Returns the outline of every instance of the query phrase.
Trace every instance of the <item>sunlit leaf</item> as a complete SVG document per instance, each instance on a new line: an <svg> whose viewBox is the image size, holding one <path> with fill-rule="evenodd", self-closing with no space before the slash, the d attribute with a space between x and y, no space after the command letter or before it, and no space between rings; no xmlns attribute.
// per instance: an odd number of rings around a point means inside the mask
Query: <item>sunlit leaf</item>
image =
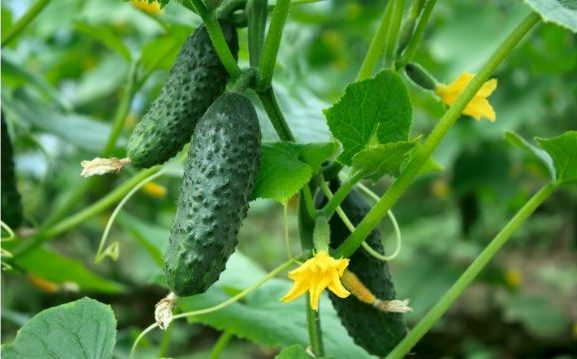
<svg viewBox="0 0 577 359"><path fill-rule="evenodd" d="M526 5L527 4L542 17L543 21L547 22L551 22L570 30L575 33L577 33L577 0L525 0Z"/></svg>
<svg viewBox="0 0 577 359"><path fill-rule="evenodd" d="M99 359L112 358L112 354L115 343L116 331L116 321L110 307L90 298L84 298L79 300L44 310L27 322L18 332L16 338L12 343L2 346L2 357L6 359L45 358L90 358Z"/></svg>
<svg viewBox="0 0 577 359"><path fill-rule="evenodd" d="M373 181L377 181L384 175L398 176L402 165L409 155L415 146L415 142L404 141L373 145L369 146L355 154L352 159L353 168L362 171L366 177L370 177Z"/></svg>
<svg viewBox="0 0 577 359"><path fill-rule="evenodd" d="M369 145L401 141L407 141L412 119L412 108L406 88L399 75L386 69L373 78L351 84L347 88L343 97L331 107L325 110L325 115L332 133L343 145L343 150L338 160L345 164L350 165L355 154Z"/></svg>
<svg viewBox="0 0 577 359"><path fill-rule="evenodd" d="M577 183L577 131L568 131L561 135L553 138L536 138L536 142L547 152L552 159L555 167L555 180L557 184Z"/></svg>

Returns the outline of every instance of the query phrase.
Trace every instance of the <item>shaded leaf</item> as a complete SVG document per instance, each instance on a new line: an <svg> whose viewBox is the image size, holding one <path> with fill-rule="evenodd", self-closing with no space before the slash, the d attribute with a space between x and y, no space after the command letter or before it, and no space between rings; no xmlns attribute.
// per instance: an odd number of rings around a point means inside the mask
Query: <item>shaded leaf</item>
<svg viewBox="0 0 577 359"><path fill-rule="evenodd" d="M297 344L306 347L309 341L306 321L304 296L290 303L284 303L279 300L288 290L292 284L287 280L273 279L246 297L240 302L236 302L218 311L193 317L189 320L199 322L250 340L262 345L281 347ZM320 304L321 321L323 326L323 337L327 354L341 358L370 358L369 354L355 345L342 326L326 295L323 295ZM241 283L231 283L231 278L227 279L228 273L245 272L244 266L239 266L240 262L229 262L222 278L204 294L185 298L180 298L178 302L181 309L187 311L202 309L218 304L230 298L230 294L245 288L248 284L248 279ZM257 272L246 275L253 276Z"/></svg>
<svg viewBox="0 0 577 359"><path fill-rule="evenodd" d="M555 167L555 180L557 184L577 183L577 131L568 131L559 136L552 138L535 138L536 142L547 152L552 159Z"/></svg>
<svg viewBox="0 0 577 359"><path fill-rule="evenodd" d="M402 165L406 160L415 146L415 142L403 141L390 143L373 145L369 146L355 154L352 159L353 168L362 171L366 177L370 177L373 181L377 181L384 175L398 176Z"/></svg>
<svg viewBox="0 0 577 359"><path fill-rule="evenodd" d="M549 154L544 150L528 142L518 134L512 131L505 131L505 139L510 143L522 149L528 153L536 157L546 167L550 174L552 180L555 180L555 168L553 160Z"/></svg>
<svg viewBox="0 0 577 359"><path fill-rule="evenodd" d="M280 353L275 356L275 359L312 359L310 358L326 359L333 358L325 356L319 357L314 357L307 353L307 352L303 346L297 344L286 347Z"/></svg>
<svg viewBox="0 0 577 359"><path fill-rule="evenodd" d="M335 154L337 147L336 143L331 142L326 143L299 144L287 142L279 142L275 143L265 143L262 147L262 155L259 173L254 188L252 198L267 198L276 200L280 202L285 202L298 192L311 178L313 174L320 169L322 162L330 158Z"/></svg>
<svg viewBox="0 0 577 359"><path fill-rule="evenodd" d="M525 0L525 3L529 5L532 9L540 15L545 22L551 22L570 30L575 33L577 33L577 0Z"/></svg>
<svg viewBox="0 0 577 359"><path fill-rule="evenodd" d="M95 26L81 21L75 21L74 26L77 30L95 39L100 42L104 45L117 53L127 61L128 63L131 62L131 55L129 50L124 43L122 39L118 37L117 33L110 28L106 26L102 25Z"/></svg>
<svg viewBox="0 0 577 359"><path fill-rule="evenodd" d="M331 107L324 111L332 134L343 144L343 151L339 157L339 161L350 166L354 155L368 145L401 141L407 141L411 122L412 110L410 100L406 88L399 75L386 69L373 78L351 84L347 88L343 97Z"/></svg>
<svg viewBox="0 0 577 359"><path fill-rule="evenodd" d="M2 357L7 359L14 358L22 359L31 358L91 358L98 359L111 358L115 343L116 331L116 321L110 307L90 298L84 298L79 300L44 310L27 322L18 332L15 341L2 347Z"/></svg>
<svg viewBox="0 0 577 359"><path fill-rule="evenodd" d="M41 277L57 283L62 283L71 282L77 284L82 290L109 293L119 293L125 290L123 285L103 277L91 271L81 262L42 247L30 252L24 254L14 259L15 264L30 273L36 274Z"/></svg>

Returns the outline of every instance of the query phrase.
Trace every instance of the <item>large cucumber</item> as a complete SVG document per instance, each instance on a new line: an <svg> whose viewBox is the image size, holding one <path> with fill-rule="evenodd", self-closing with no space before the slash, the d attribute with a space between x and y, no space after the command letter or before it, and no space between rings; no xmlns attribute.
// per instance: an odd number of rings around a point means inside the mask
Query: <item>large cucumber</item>
<svg viewBox="0 0 577 359"><path fill-rule="evenodd" d="M250 197L258 171L261 149L260 143L261 137L257 115L251 102L244 96L234 93L227 93L216 100L199 121L192 139L182 183L181 192L165 258L165 274L170 289L179 296L187 296L204 292L218 279L237 244L237 233L247 213Z"/></svg>
<svg viewBox="0 0 577 359"><path fill-rule="evenodd" d="M141 168L145 168L165 162L181 150L184 145L188 143L198 121L215 99L223 92L229 77L227 71L221 63L212 44L204 24L198 28L188 39L182 48L163 88L151 107L134 129L129 139L127 147L127 155L133 165ZM222 21L221 26L229 47L236 59L238 52L238 38L235 27Z"/></svg>
<svg viewBox="0 0 577 359"><path fill-rule="evenodd" d="M407 330L401 313L385 313L367 304L360 301L352 295L344 299L340 298L329 292L331 301L339 316L343 325L356 343L373 355L386 356L406 334ZM376 297L382 300L388 300L395 299L395 291L387 263L374 258L360 247L350 259L348 269L354 273ZM353 190L342 203L341 207L353 224L357 225L371 209L363 198L357 191ZM331 247L336 248L346 239L350 232L337 214L330 219L331 235ZM379 232L375 230L367 237L366 242L379 253L384 254ZM330 186L336 191L338 184L333 181Z"/></svg>
<svg viewBox="0 0 577 359"><path fill-rule="evenodd" d="M4 118L3 111L0 115L1 119L1 217L2 221L12 228L17 228L21 223L23 218L22 213L21 198L17 188L13 156L12 144Z"/></svg>

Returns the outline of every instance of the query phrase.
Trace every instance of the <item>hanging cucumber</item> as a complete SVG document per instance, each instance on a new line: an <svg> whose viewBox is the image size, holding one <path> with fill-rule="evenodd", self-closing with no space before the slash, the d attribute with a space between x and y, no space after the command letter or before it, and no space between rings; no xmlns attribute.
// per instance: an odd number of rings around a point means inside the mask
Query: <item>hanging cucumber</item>
<svg viewBox="0 0 577 359"><path fill-rule="evenodd" d="M175 218L171 231L168 250L165 255L165 274L170 289L179 296L187 296L204 292L218 279L237 244L237 234L243 220L246 216L251 192L258 172L261 148L260 143L261 136L257 115L251 102L244 96L234 93L227 93L218 98L210 107L198 123L190 147Z"/></svg>
<svg viewBox="0 0 577 359"><path fill-rule="evenodd" d="M151 107L134 129L128 141L127 154L132 164L137 167L144 168L163 163L175 155L190 139L198 121L215 99L222 94L229 78L228 73L221 63L212 44L204 24L198 28L188 39L182 48L163 88ZM221 26L227 43L235 59L238 53L238 38L235 27L222 21Z"/></svg>
<svg viewBox="0 0 577 359"><path fill-rule="evenodd" d="M406 334L407 330L401 313L386 313L372 306L362 302L352 295L344 299L329 293L331 301L343 325L356 343L373 355L386 356ZM375 296L381 300L395 300L395 292L387 263L374 258L360 247L351 258L347 269L354 273ZM358 224L368 212L370 208L360 194L353 190L340 205L343 210L354 225ZM336 213L330 220L331 236L330 248L337 248L351 233ZM384 250L380 240L380 235L378 231L374 231L367 237L366 242L379 253L384 254ZM338 184L333 181L330 186L336 191Z"/></svg>
<svg viewBox="0 0 577 359"><path fill-rule="evenodd" d="M23 218L22 213L21 198L17 188L13 156L12 144L4 118L3 111L0 116L1 118L1 217L2 221L12 228L18 227L21 223Z"/></svg>

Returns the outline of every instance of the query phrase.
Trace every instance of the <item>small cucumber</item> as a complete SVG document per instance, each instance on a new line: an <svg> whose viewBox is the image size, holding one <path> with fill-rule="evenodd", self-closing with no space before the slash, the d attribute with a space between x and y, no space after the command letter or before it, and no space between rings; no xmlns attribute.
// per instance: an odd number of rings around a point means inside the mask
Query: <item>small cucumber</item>
<svg viewBox="0 0 577 359"><path fill-rule="evenodd" d="M178 153L190 139L198 121L215 99L222 94L229 78L227 71L221 63L212 44L205 26L200 26L188 39L182 48L163 88L151 107L134 129L129 139L127 147L127 154L133 166L144 168L163 163ZM235 27L222 21L221 26L227 43L236 59L238 52L238 38Z"/></svg>
<svg viewBox="0 0 577 359"><path fill-rule="evenodd" d="M4 120L3 111L0 116L1 118L1 217L2 221L12 228L17 228L21 223L23 218L22 211L21 198L17 188L12 145L7 126Z"/></svg>
<svg viewBox="0 0 577 359"><path fill-rule="evenodd" d="M218 98L210 107L198 123L190 147L175 218L171 231L169 246L165 255L165 275L170 289L179 296L188 296L204 292L219 278L220 274L225 268L227 260L234 251L238 241L237 236L241 224L247 213L250 197L258 171L261 151L260 141L261 135L257 115L251 102L244 96L234 93L227 93Z"/></svg>
<svg viewBox="0 0 577 359"><path fill-rule="evenodd" d="M367 304L360 301L352 295L343 300L330 292L330 299L343 325L357 345L361 346L371 354L383 357L387 355L406 334L407 330L401 313L385 313ZM376 297L382 300L388 300L395 299L395 291L387 263L374 258L360 247L350 259L348 269L354 273ZM353 190L342 203L341 207L353 224L357 225L371 209L363 198L357 191ZM337 248L351 233L336 213L330 220L331 236L330 248ZM384 254L379 232L374 230L365 241L379 253ZM334 180L331 184L332 189L336 191L338 184Z"/></svg>

